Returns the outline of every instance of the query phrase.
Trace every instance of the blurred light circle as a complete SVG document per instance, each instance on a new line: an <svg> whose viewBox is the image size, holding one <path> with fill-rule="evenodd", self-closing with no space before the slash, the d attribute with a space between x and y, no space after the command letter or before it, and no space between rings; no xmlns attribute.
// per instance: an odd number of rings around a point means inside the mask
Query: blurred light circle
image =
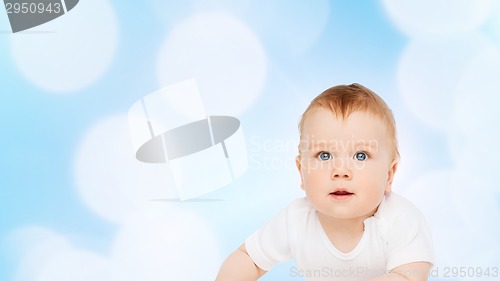
<svg viewBox="0 0 500 281"><path fill-rule="evenodd" d="M157 77L162 87L184 80L193 78L197 80L202 99L208 114L225 114L231 116L236 116L242 114L252 106L260 95L265 82L267 67L267 60L265 52L259 39L249 27L233 16L222 13L204 13L195 15L177 24L169 34L160 50L157 68Z"/></svg>
<svg viewBox="0 0 500 281"><path fill-rule="evenodd" d="M493 5L493 1L489 0L474 1L466 0L429 0L411 1L389 0L383 0L382 2L389 17L400 30L413 37L418 36L471 32L481 26L489 17L491 13Z"/></svg>
<svg viewBox="0 0 500 281"><path fill-rule="evenodd" d="M8 246L7 251L10 257L15 259L17 265L12 278L13 281L22 281L35 280L43 270L49 260L61 253L70 251L72 247L66 238L47 228L33 225L27 225L10 231L5 237L5 241Z"/></svg>
<svg viewBox="0 0 500 281"><path fill-rule="evenodd" d="M487 249L490 245L484 240L480 239L478 233L470 228L470 225L464 222L463 217L460 212L466 208L476 208L475 203L470 202L463 207L459 206L458 209L454 201L456 185L454 179L456 170L434 170L423 175L418 178L406 189L401 194L407 198L418 207L420 211L424 214L431 230L434 242L437 266L448 266L466 262L479 250ZM462 242L467 240L467 244Z"/></svg>
<svg viewBox="0 0 500 281"><path fill-rule="evenodd" d="M477 251L471 263L472 264L482 269L478 269L476 277L483 278L488 278L487 270L489 267L489 276L493 275L495 268L499 269L498 268L498 262L500 259L500 245L497 244L496 246L492 246L488 249L484 249L484 251Z"/></svg>
<svg viewBox="0 0 500 281"><path fill-rule="evenodd" d="M471 156L468 160L458 164L453 173L451 184L453 192L451 198L457 212L467 227L482 241L491 245L499 244L500 230L500 225L491 222L500 221L500 197L499 182L497 178L497 173L493 174L486 172L482 166L491 164L474 157L474 151L471 153L466 153L466 155Z"/></svg>
<svg viewBox="0 0 500 281"><path fill-rule="evenodd" d="M492 47L481 52L467 67L463 73L456 88L456 96L453 102L454 124L460 135L465 136L464 142L468 142L471 148L493 160L500 158L500 152L495 148L500 142L500 78L500 49Z"/></svg>
<svg viewBox="0 0 500 281"><path fill-rule="evenodd" d="M110 271L109 260L95 253L82 250L71 250L55 256L48 260L40 272L33 281L86 281L90 280L95 281L110 281Z"/></svg>
<svg viewBox="0 0 500 281"><path fill-rule="evenodd" d="M16 66L27 79L41 89L54 93L64 93L76 91L88 86L104 75L111 63L117 47L118 39L118 23L114 10L108 1L98 0L80 1L76 7L67 13L56 19L26 31L10 35L11 52Z"/></svg>
<svg viewBox="0 0 500 281"><path fill-rule="evenodd" d="M116 223L121 223L133 214L151 199L177 198L173 180L166 165L143 163L136 159L130 136L127 115L115 115L100 121L91 128L83 138L77 152L74 166L75 178L78 192L85 204L94 212L104 218Z"/></svg>
<svg viewBox="0 0 500 281"><path fill-rule="evenodd" d="M113 245L112 252L112 270L114 280L129 281L141 280L145 281L176 280L194 281L205 280L214 280L222 262L218 248L218 244L213 231L206 221L194 214L170 204L160 203L151 203L128 220L119 231Z"/></svg>
<svg viewBox="0 0 500 281"><path fill-rule="evenodd" d="M457 85L463 77L463 73L468 65L478 54L491 46L488 41L479 35L470 35L468 36L430 40L421 39L412 41L405 49L400 60L397 74L399 90L407 108L426 125L435 129L444 131L448 130L453 122L453 101Z"/></svg>
<svg viewBox="0 0 500 281"><path fill-rule="evenodd" d="M276 52L276 54L286 53L286 55L297 56L309 51L324 33L331 15L331 1L325 0L308 1L294 0L283 0L263 1L241 0L236 1L228 0L195 0L191 2L187 1L190 5L185 4L181 6L176 5L174 10L180 10L180 14L185 14L188 9L195 11L223 11L237 16L256 31L269 52ZM172 18L179 17L176 13ZM164 21L173 21L170 19L164 19Z"/></svg>
<svg viewBox="0 0 500 281"><path fill-rule="evenodd" d="M451 173L447 170L436 170L427 173L417 178L408 188L400 193L407 198L418 207L421 212L422 212L431 226L437 227L447 223L456 224L458 221L455 216L454 220L450 217L454 212L454 206L449 199L447 202L444 198L450 198L451 196L450 184L451 178ZM439 209L439 213L435 211ZM432 196L427 195L432 194Z"/></svg>
<svg viewBox="0 0 500 281"><path fill-rule="evenodd" d="M328 22L330 15L331 1L325 0L308 1L294 0L275 0L273 1L249 1L248 8L248 13L245 17L252 26L258 31L267 47L276 51L283 52L293 55L297 55L302 54L311 48L323 34Z"/></svg>
<svg viewBox="0 0 500 281"><path fill-rule="evenodd" d="M435 250L436 263L433 265L438 268L451 267L455 267L458 265L466 265L470 264L474 256L479 252L487 250L491 245L484 241L469 229L467 225L462 223L454 226L449 226L445 225L434 228L432 233ZM445 274L441 270L441 276Z"/></svg>
<svg viewBox="0 0 500 281"><path fill-rule="evenodd" d="M192 12L193 8L193 4L191 0L178 1L176 0L151 0L143 3L144 5L148 5L150 9L149 11L159 23L169 27L173 25L187 16Z"/></svg>

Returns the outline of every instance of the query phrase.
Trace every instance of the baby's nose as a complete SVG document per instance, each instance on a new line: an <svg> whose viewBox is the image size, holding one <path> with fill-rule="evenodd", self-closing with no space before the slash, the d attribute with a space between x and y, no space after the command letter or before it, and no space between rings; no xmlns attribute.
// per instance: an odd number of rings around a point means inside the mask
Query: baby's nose
<svg viewBox="0 0 500 281"><path fill-rule="evenodd" d="M334 163L336 164L332 172L332 179L339 179L350 180L352 177L352 173L348 166L347 168L347 163Z"/></svg>

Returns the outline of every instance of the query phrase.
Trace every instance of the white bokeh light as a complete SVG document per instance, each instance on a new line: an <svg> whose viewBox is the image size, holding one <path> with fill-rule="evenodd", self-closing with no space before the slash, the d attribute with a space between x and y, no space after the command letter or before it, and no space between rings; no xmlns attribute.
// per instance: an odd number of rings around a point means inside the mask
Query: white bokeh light
<svg viewBox="0 0 500 281"><path fill-rule="evenodd" d="M43 269L48 260L63 252L71 251L71 245L65 238L51 230L38 226L26 226L12 230L6 237L6 241L9 247L11 254L19 260L13 276L13 281L30 281L35 280L38 275Z"/></svg>
<svg viewBox="0 0 500 281"><path fill-rule="evenodd" d="M406 197L417 206L424 215L430 225L435 226L441 225L445 223L457 224L449 219L449 215L453 214L454 208L451 200L443 200L446 198L451 199L450 182L450 171L435 170L419 177L409 186L405 190L401 191L401 194ZM428 195L432 193L432 197Z"/></svg>
<svg viewBox="0 0 500 281"><path fill-rule="evenodd" d="M390 18L400 30L411 36L420 36L469 32L476 29L487 20L491 13L494 1L488 0L473 1L469 0L429 0L413 1L383 0L382 2Z"/></svg>
<svg viewBox="0 0 500 281"><path fill-rule="evenodd" d="M110 281L109 269L110 268L108 259L95 253L83 250L76 249L65 237L47 228L35 226L26 226L16 229L9 233L7 240L11 249L20 260L13 276L13 281L65 281L69 280L82 281L92 280L101 281Z"/></svg>
<svg viewBox="0 0 500 281"><path fill-rule="evenodd" d="M118 41L118 23L114 10L108 1L98 0L79 1L77 6L66 14L52 21L26 31L10 35L10 41L12 56L16 65L22 74L32 83L44 90L55 93L65 93L79 90L93 83L103 75L110 65L114 56Z"/></svg>
<svg viewBox="0 0 500 281"><path fill-rule="evenodd" d="M90 280L95 281L107 281L111 280L109 260L95 253L87 251L74 249L57 255L48 260L42 269L33 281L86 281Z"/></svg>
<svg viewBox="0 0 500 281"><path fill-rule="evenodd" d="M454 200L459 208L459 213L467 223L469 228L478 232L482 239L500 247L500 226L490 222L500 220L500 180L498 179L497 162L500 153L496 147L500 141L500 134L498 130L500 126L500 112L498 111L500 86L498 75L500 71L500 51L496 48L491 48L481 53L467 68L457 87L457 93L453 105L455 122L453 129L447 136L451 154L457 166Z"/></svg>
<svg viewBox="0 0 500 281"><path fill-rule="evenodd" d="M500 221L500 190L499 186L498 173L495 168L497 159L489 159L481 155L477 149L470 149L470 147L463 147L452 175L451 185L453 186L451 199L455 206L456 212L461 218L469 229L484 241L492 245L500 245L500 226L494 222Z"/></svg>
<svg viewBox="0 0 500 281"><path fill-rule="evenodd" d="M482 31L487 37L498 45L500 45L500 3L496 2L489 20L482 30Z"/></svg>
<svg viewBox="0 0 500 281"><path fill-rule="evenodd" d="M237 116L250 108L260 95L265 82L267 67L267 59L260 41L250 28L233 16L221 13L206 13L193 16L178 24L171 31L160 50L157 67L157 76L161 86L166 86L173 83L192 78L197 80L202 99L208 114L223 114L233 116Z"/></svg>
<svg viewBox="0 0 500 281"><path fill-rule="evenodd" d="M26 226L10 232L5 241L9 246L9 252L19 260L15 269L12 281L65 281L69 280L82 281L92 280L99 281L115 281L192 280L213 280L222 262L217 241L213 230L204 219L186 210L176 206L159 202L145 204L143 209L136 211L120 228L112 243L111 256L104 255L84 249L77 248L65 237L47 228L34 226Z"/></svg>
<svg viewBox="0 0 500 281"><path fill-rule="evenodd" d="M112 270L114 280L127 281L138 281L183 280L187 281L214 280L222 261L213 231L207 222L200 217L172 204L157 202L150 204L124 224L120 230L114 242L112 250Z"/></svg>
<svg viewBox="0 0 500 281"><path fill-rule="evenodd" d="M416 176L418 176L423 168L420 163L424 162L425 155L419 151L418 142L419 140L416 134L412 129L411 126L403 123L398 123L397 134L398 148L400 155L400 157L396 172L392 186L393 190L399 193L404 192L414 181ZM396 120L402 120L396 116Z"/></svg>
<svg viewBox="0 0 500 281"><path fill-rule="evenodd" d="M176 0L151 0L143 3L149 6L150 12L158 22L166 26L170 26L174 24L178 21L183 19L191 13L193 9L191 0L178 1Z"/></svg>
<svg viewBox="0 0 500 281"><path fill-rule="evenodd" d="M500 142L500 112L499 108L500 102L500 64L500 49L491 47L480 54L470 63L464 72L457 87L456 96L453 102L453 110L455 121L455 127L465 137L471 148L487 156L492 160L496 160L500 155L496 147Z"/></svg>
<svg viewBox="0 0 500 281"><path fill-rule="evenodd" d="M433 237L436 256L436 261L437 265L442 266L458 265L468 261L474 255L483 250L488 248L488 244L478 238L477 234L470 230L468 226L459 215L453 199L455 186L452 186L453 182L454 170L435 170L421 176L410 186L401 193L417 206L424 215L431 229ZM467 204L467 208L474 208L473 204Z"/></svg>
<svg viewBox="0 0 500 281"><path fill-rule="evenodd" d="M464 37L430 40L414 40L407 46L400 60L397 74L399 91L406 105L414 115L420 119L423 123L435 129L446 131L454 121L452 103L457 85L463 77L463 73L472 60L480 53L492 46L486 39L479 35L469 35Z"/></svg>
<svg viewBox="0 0 500 281"><path fill-rule="evenodd" d="M481 268L476 275L476 277L487 279L492 277L492 275L497 275L494 277L498 277L500 269L498 267L498 261L500 261L500 246L496 245L498 246L493 246L489 247L489 249L476 253L475 257L472 260L471 265ZM495 274L495 270L498 273L498 274Z"/></svg>
<svg viewBox="0 0 500 281"><path fill-rule="evenodd" d="M285 0L263 1L241 0L236 1L230 0L194 0L191 9L195 11L224 11L236 15L250 26L255 29L261 38L267 50L279 52L294 56L300 55L310 50L323 34L328 23L331 14L331 1L325 0L308 1L294 0ZM185 12L189 5L183 4L181 12ZM178 4L174 9L179 9Z"/></svg>
<svg viewBox="0 0 500 281"><path fill-rule="evenodd" d="M433 240L435 249L436 262L435 266L440 268L447 267L454 267L462 265L469 265L475 256L479 253L489 249L490 245L477 237L468 227L468 226L462 223L454 226L440 226L442 227L432 229Z"/></svg>
<svg viewBox="0 0 500 281"><path fill-rule="evenodd" d="M248 16L249 21L259 32L267 45L278 50L287 52L292 55L299 55L309 50L316 42L324 32L330 16L330 5L331 1L325 0L310 1L292 0L278 0L276 1L250 1L248 8L251 15Z"/></svg>
<svg viewBox="0 0 500 281"><path fill-rule="evenodd" d="M75 176L79 194L90 209L106 219L119 223L125 220L150 199L177 198L173 181L167 166L163 164L155 164L143 163L137 160L131 142L127 115L116 115L101 121L90 129L83 139L78 149L75 161Z"/></svg>

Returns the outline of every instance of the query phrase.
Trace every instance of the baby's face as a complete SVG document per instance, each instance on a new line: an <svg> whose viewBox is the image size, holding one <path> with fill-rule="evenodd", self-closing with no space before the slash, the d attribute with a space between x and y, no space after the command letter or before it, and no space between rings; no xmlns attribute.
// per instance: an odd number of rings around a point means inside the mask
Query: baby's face
<svg viewBox="0 0 500 281"><path fill-rule="evenodd" d="M336 218L351 219L371 216L379 205L385 192L390 192L392 180L397 164L392 158L390 142L385 124L378 118L365 112L359 111L353 112L347 119L337 118L334 113L322 108L318 108L307 116L302 131L300 154L297 158L297 163L302 181L301 185L311 203L317 211L325 215Z"/></svg>

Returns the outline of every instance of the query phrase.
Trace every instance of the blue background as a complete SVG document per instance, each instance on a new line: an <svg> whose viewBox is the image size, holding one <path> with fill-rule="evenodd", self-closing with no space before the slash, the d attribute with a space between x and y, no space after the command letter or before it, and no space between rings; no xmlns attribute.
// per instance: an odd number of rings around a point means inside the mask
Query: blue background
<svg viewBox="0 0 500 281"><path fill-rule="evenodd" d="M302 3L295 1L165 1L155 0L128 2L83 0L70 12L54 21L22 33L12 34L4 10L0 9L0 148L0 280L84 280L88 275L94 280L126 280L119 277L122 272L131 280L199 280L190 273L174 268L197 269L211 281L221 261L251 233L292 200L303 195L293 161L298 141L297 124L301 114L311 99L329 86L359 82L381 95L393 110L397 121L402 159L393 189L414 201L427 217L435 238L439 279L459 280L444 274L444 267L498 268L500 247L500 190L496 173L500 120L500 55L500 13L496 3L487 1L442 2L439 6L431 1L414 3L408 8L393 1L321 1ZM176 197L175 189L159 179L155 191L141 193L141 208L135 205L128 210L120 206L120 190L138 190L143 187L129 183L130 178L141 182L142 176L121 168L119 158L112 159L105 153L113 149L113 132L95 128L116 116L110 124L123 125L129 107L140 98L179 79L161 69L183 69L180 65L168 66L168 45L177 43L168 38L176 32L185 31L198 15L226 18L228 30L242 30L242 38L216 35L219 44L241 56L257 56L264 64L248 65L250 71L262 71L258 75L236 78L242 90L233 85L220 85L222 92L207 86L202 94L210 112L232 115L240 119L245 136L250 163L247 173L228 186L202 197L205 201L174 202L162 200ZM160 267L141 265L136 270L126 267L120 258L126 256L133 262L148 264L147 260L134 260L134 249L124 255L118 240L138 222L132 218L144 208L172 208L177 215L185 213L204 223L200 241L186 241L168 233L163 239L177 239L172 249L168 241L154 241L146 231L127 243L158 243L164 251L155 254L157 258L173 258ZM100 185L86 196L78 175L94 176L93 163L78 162L85 153L91 131L95 140L102 133L102 146L93 144L108 162L101 167L110 178L123 178L124 187ZM225 63L195 72L201 82L231 74L233 70L223 66L242 67L216 50L207 50L201 45L185 46L187 53L212 54ZM51 268L65 267L57 257L78 256L83 251L99 257L98 266L92 270L93 258L84 258L81 267L74 265L60 275ZM181 228L188 232L200 229L190 221L178 221L167 215L166 219L153 222L170 227L172 234ZM291 262L268 273L263 280L301 280L290 276ZM75 50L60 57L47 52L52 43ZM68 242L68 247L44 249L48 238L56 238ZM41 62L66 64L66 70L42 71ZM249 39L259 50L250 48L239 52L236 39ZM252 95L251 102L234 110L232 102L246 99L237 95ZM213 31L209 22L202 35L186 33L186 38L201 38ZM85 68L64 60L79 58L90 65ZM208 251L201 259L189 260L191 254ZM114 210L127 210L117 218L106 214ZM101 190L105 202L94 204ZM49 82L57 77L69 83ZM230 27L234 20L242 25ZM480 279L476 274L466 280ZM446 14L434 16L443 9Z"/></svg>

